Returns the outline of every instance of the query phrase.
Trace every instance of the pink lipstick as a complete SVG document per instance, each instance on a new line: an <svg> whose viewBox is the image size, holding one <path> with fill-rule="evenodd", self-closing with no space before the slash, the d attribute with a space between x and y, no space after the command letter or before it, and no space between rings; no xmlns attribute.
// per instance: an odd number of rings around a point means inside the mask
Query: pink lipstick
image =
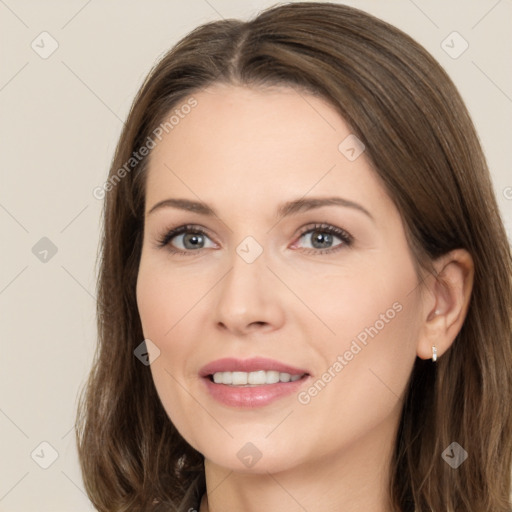
<svg viewBox="0 0 512 512"><path fill-rule="evenodd" d="M219 359L208 364L201 369L199 374L205 383L207 390L211 396L222 404L234 407L252 408L265 406L285 396L295 392L309 379L310 375L307 370L294 367L275 360L257 357L243 360L231 358Z"/></svg>

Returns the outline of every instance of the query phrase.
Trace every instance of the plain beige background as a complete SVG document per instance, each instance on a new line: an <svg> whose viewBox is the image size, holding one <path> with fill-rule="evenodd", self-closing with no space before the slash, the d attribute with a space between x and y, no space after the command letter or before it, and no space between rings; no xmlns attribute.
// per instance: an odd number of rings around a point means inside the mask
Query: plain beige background
<svg viewBox="0 0 512 512"><path fill-rule="evenodd" d="M0 49L1 162L0 219L2 230L2 259L0 267L0 304L2 315L0 422L1 442L0 511L82 511L93 510L83 490L75 448L73 428L77 394L85 381L95 345L95 268L102 202L93 196L93 189L105 181L113 152L132 99L155 60L194 27L206 21L232 17L246 18L276 2L222 0L154 1L90 0L56 1L0 0ZM406 0L363 0L346 2L374 14L404 30L426 47L450 74L465 99L481 137L510 240L512 232L512 184L510 138L512 131L511 0L446 1Z"/></svg>

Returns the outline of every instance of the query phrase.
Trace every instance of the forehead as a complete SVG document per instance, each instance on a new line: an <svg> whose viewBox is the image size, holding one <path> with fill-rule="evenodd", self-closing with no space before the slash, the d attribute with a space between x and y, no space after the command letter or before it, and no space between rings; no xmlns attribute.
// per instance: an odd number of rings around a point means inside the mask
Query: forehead
<svg viewBox="0 0 512 512"><path fill-rule="evenodd" d="M323 99L285 87L260 89L217 84L192 96L196 105L190 109L176 105L170 114L176 114L173 125L151 151L146 188L148 206L168 195L179 197L199 197L219 205L228 204L234 207L237 197L241 206L255 203L258 199L277 202L311 193L315 195L338 192L355 200L386 200L386 195L364 154L351 162L343 151L344 141L353 136L348 126L332 106ZM189 98L180 105L185 105Z"/></svg>

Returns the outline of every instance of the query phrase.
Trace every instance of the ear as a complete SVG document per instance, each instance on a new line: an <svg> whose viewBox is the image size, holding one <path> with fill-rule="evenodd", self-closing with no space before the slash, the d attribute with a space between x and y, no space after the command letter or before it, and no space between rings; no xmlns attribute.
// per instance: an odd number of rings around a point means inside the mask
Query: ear
<svg viewBox="0 0 512 512"><path fill-rule="evenodd" d="M417 347L417 355L422 359L432 358L433 351L432 346L436 346L438 358L445 353L454 341L462 326L468 310L473 285L474 273L474 264L471 256L465 249L456 249L444 255L433 262L435 272L427 276L424 281L424 288L421 324Z"/></svg>

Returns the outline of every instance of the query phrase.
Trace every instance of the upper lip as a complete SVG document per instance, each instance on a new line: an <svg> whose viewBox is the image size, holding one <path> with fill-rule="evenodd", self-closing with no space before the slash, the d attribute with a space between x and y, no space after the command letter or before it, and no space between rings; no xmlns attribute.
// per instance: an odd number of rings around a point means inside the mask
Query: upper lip
<svg viewBox="0 0 512 512"><path fill-rule="evenodd" d="M308 373L306 370L294 367L271 359L258 357L247 359L224 358L213 361L207 364L200 369L199 373L201 377L206 377L214 374L218 372L250 372L262 370L275 371L282 373L288 373L291 375L303 375Z"/></svg>

